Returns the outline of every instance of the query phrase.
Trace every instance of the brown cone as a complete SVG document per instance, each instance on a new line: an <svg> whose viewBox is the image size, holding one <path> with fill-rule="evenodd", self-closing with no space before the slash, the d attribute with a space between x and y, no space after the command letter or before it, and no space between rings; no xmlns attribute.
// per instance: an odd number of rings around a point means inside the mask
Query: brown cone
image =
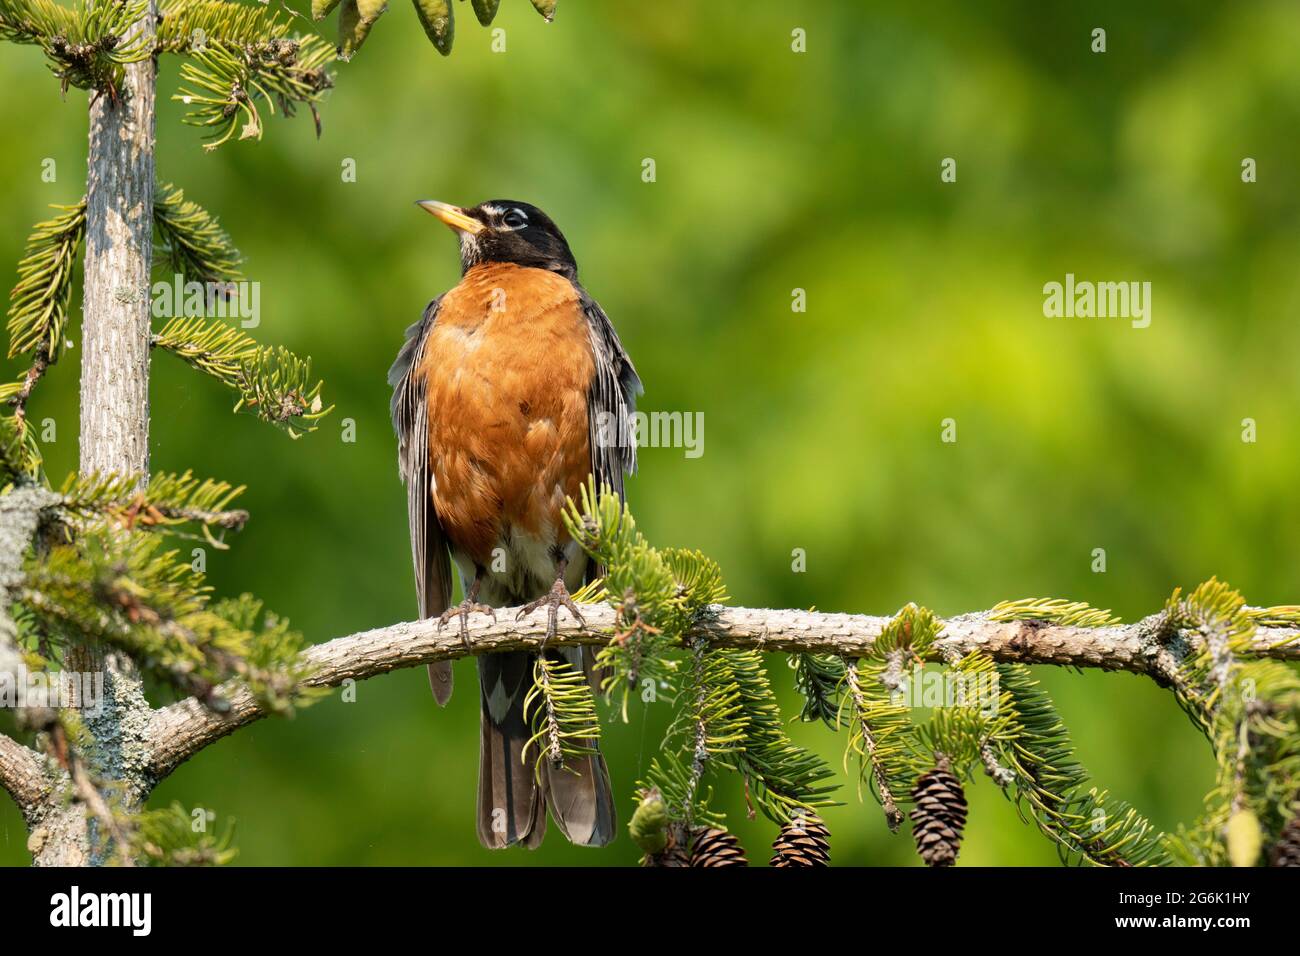
<svg viewBox="0 0 1300 956"><path fill-rule="evenodd" d="M830 856L829 843L829 831L822 820L813 813L795 818L783 826L773 845L774 854L770 862L772 867L825 867L829 865Z"/></svg>
<svg viewBox="0 0 1300 956"><path fill-rule="evenodd" d="M1269 865L1273 867L1300 867L1300 815L1296 815L1283 829L1278 840L1271 849L1269 860Z"/></svg>
<svg viewBox="0 0 1300 956"><path fill-rule="evenodd" d="M919 854L927 865L934 867L951 866L957 858L967 813L967 804L960 781L951 773L948 759L940 754L936 767L919 778L911 793L915 806L911 813L913 832Z"/></svg>
<svg viewBox="0 0 1300 956"><path fill-rule="evenodd" d="M673 846L665 849L661 854L653 856L646 855L642 857L641 866L646 867L662 867L666 868L685 867L692 865L690 858L684 849L679 846Z"/></svg>
<svg viewBox="0 0 1300 956"><path fill-rule="evenodd" d="M641 863L642 867L690 867L691 859L687 846L687 829L679 824L670 824L667 829L668 838L666 846L660 853L652 855L648 854L642 857Z"/></svg>
<svg viewBox="0 0 1300 956"><path fill-rule="evenodd" d="M690 858L690 866L697 867L749 866L743 850L735 836L724 830L713 828L702 828L696 832Z"/></svg>

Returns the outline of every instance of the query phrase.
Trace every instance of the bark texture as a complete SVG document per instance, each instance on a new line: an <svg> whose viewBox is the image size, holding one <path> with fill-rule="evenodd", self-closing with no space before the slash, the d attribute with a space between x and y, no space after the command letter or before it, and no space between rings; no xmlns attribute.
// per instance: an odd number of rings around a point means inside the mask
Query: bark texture
<svg viewBox="0 0 1300 956"><path fill-rule="evenodd" d="M155 64L151 59L126 66L126 78L117 100L104 93L91 93L87 187L87 219L81 364L80 419L80 468L82 472L148 473L150 304L149 284L152 255L155 128ZM153 3L134 31L153 36L156 10Z"/></svg>

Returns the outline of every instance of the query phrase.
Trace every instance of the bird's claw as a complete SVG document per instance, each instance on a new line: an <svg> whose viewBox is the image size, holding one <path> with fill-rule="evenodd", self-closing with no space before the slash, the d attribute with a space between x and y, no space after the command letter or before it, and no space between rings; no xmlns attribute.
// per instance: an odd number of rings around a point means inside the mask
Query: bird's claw
<svg viewBox="0 0 1300 956"><path fill-rule="evenodd" d="M565 608L579 625L585 629L586 624L576 604L571 597L561 577L544 596L522 607L516 617L516 622L544 606L548 609L547 626L543 644L555 638L558 628L558 614L561 607Z"/></svg>
<svg viewBox="0 0 1300 956"><path fill-rule="evenodd" d="M439 633L451 618L456 617L459 623L459 635L467 651L471 648L468 632L467 620L470 613L476 612L489 615L496 624L495 611L492 607L466 599L456 606L448 609L439 616L437 629Z"/></svg>

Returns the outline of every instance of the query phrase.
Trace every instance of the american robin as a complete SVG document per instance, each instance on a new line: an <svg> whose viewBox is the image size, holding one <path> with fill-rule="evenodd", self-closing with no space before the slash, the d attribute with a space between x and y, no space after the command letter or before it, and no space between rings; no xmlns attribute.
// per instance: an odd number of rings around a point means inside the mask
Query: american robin
<svg viewBox="0 0 1300 956"><path fill-rule="evenodd" d="M588 476L619 493L636 463L629 419L642 386L609 318L578 282L576 262L561 231L543 211L525 202L493 199L468 210L432 200L418 202L459 236L462 281L428 305L421 321L412 326L389 375L401 474L407 488L409 521L420 615L457 623L467 644L467 615L521 604L525 614L545 607L551 637L561 608L581 619L569 592L598 573L565 530L560 514L567 497L577 495ZM478 655L481 708L480 761L477 819L478 838L487 848L540 844L545 830L547 805L559 829L576 845L604 845L614 837L615 816L607 768L599 751L554 767L544 762L540 781L522 751L531 736L523 705L533 679L534 651ZM428 666L434 698L444 705L453 690L450 662ZM546 650L592 676L593 654L589 647ZM452 608L449 553L459 572L466 599Z"/></svg>

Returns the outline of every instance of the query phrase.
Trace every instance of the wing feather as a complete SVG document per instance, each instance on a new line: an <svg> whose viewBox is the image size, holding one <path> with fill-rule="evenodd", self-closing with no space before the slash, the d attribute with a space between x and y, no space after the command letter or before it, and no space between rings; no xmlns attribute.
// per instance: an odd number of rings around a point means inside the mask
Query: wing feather
<svg viewBox="0 0 1300 956"><path fill-rule="evenodd" d="M588 396L589 435L592 459L592 470L598 489L606 485L622 497L625 476L635 473L637 448L631 421L637 398L643 391L642 383L610 320L595 300L579 286L580 300L588 325L595 366L595 372Z"/></svg>
<svg viewBox="0 0 1300 956"><path fill-rule="evenodd" d="M428 408L423 377L418 374L429 332L433 327L441 301L440 296L427 306L421 320L407 329L407 338L388 374L388 382L394 389L390 405L393 424L398 440L399 472L407 490L409 528L420 618L436 616L449 607L451 592L451 570L446 538L432 506L432 487L428 449ZM430 664L428 669L432 693L438 703L443 706L452 694L452 670L450 661Z"/></svg>

